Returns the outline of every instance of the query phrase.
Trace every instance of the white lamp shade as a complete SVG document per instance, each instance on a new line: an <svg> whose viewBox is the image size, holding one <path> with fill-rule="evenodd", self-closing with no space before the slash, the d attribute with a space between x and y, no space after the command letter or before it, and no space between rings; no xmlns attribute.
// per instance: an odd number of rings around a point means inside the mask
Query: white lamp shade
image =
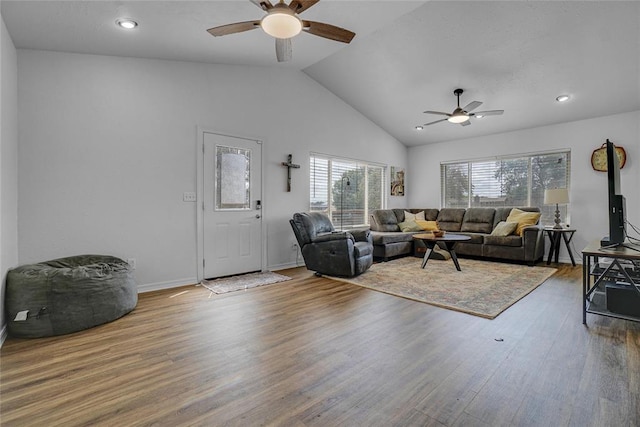
<svg viewBox="0 0 640 427"><path fill-rule="evenodd" d="M266 33L276 38L285 39L293 37L301 32L302 28L302 23L299 18L290 14L277 11L265 16L261 21L261 27Z"/></svg>
<svg viewBox="0 0 640 427"><path fill-rule="evenodd" d="M567 188L561 188L557 189L546 189L544 195L544 204L565 204L569 203L569 194Z"/></svg>
<svg viewBox="0 0 640 427"><path fill-rule="evenodd" d="M447 120L451 123L461 123L465 122L469 120L469 116L461 113L462 114L454 114L447 118Z"/></svg>

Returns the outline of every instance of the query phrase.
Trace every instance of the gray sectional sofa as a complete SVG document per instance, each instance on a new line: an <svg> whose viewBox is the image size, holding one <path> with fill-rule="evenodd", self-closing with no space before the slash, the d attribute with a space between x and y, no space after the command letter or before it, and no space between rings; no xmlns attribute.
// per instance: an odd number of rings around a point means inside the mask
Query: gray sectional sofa
<svg viewBox="0 0 640 427"><path fill-rule="evenodd" d="M501 259L525 262L532 265L544 257L544 236L541 225L529 226L523 229L522 235L495 236L490 234L501 221L505 221L511 212L512 207L499 207L497 208L473 208L463 209L451 208L435 209L431 208L421 209L386 209L373 211L370 217L370 226L374 247L373 256L387 260L392 257L418 254L424 243L411 237L417 232L401 232L398 224L405 221L405 211L416 213L424 211L426 221L437 221L439 228L446 231L470 236L471 240L457 244L454 249L458 255ZM541 212L538 207L518 207L521 211L532 212Z"/></svg>

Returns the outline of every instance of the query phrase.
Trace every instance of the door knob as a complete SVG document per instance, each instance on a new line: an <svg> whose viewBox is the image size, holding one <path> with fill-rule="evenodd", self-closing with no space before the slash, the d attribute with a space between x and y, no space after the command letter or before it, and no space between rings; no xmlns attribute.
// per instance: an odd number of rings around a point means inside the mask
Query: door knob
<svg viewBox="0 0 640 427"><path fill-rule="evenodd" d="M261 218L261 215L257 214L256 215L255 217L258 219Z"/></svg>

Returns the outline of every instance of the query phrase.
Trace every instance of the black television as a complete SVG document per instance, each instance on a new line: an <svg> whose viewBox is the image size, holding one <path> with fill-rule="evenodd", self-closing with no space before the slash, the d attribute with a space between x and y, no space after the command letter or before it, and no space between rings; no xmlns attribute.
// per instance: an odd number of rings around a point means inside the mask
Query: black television
<svg viewBox="0 0 640 427"><path fill-rule="evenodd" d="M615 151L615 145L607 139L606 144L608 187L608 207L609 229L609 236L604 238L601 243L601 246L606 246L611 247L620 246L624 243L626 236L626 214L625 197L622 195L620 185L620 168L619 159Z"/></svg>

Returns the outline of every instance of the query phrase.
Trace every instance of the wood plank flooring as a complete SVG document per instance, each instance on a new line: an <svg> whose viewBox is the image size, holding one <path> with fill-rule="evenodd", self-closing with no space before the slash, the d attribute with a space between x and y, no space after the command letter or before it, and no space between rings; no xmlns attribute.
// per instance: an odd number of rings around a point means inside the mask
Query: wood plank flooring
<svg viewBox="0 0 640 427"><path fill-rule="evenodd" d="M640 324L588 314L588 327L581 324L581 267L562 266L551 279L492 321L317 277L303 268L280 271L294 280L264 287L217 296L204 288L193 286L141 295L135 311L114 322L71 335L31 340L7 339L0 353L0 423L4 426L258 426L635 426L640 423Z"/></svg>

